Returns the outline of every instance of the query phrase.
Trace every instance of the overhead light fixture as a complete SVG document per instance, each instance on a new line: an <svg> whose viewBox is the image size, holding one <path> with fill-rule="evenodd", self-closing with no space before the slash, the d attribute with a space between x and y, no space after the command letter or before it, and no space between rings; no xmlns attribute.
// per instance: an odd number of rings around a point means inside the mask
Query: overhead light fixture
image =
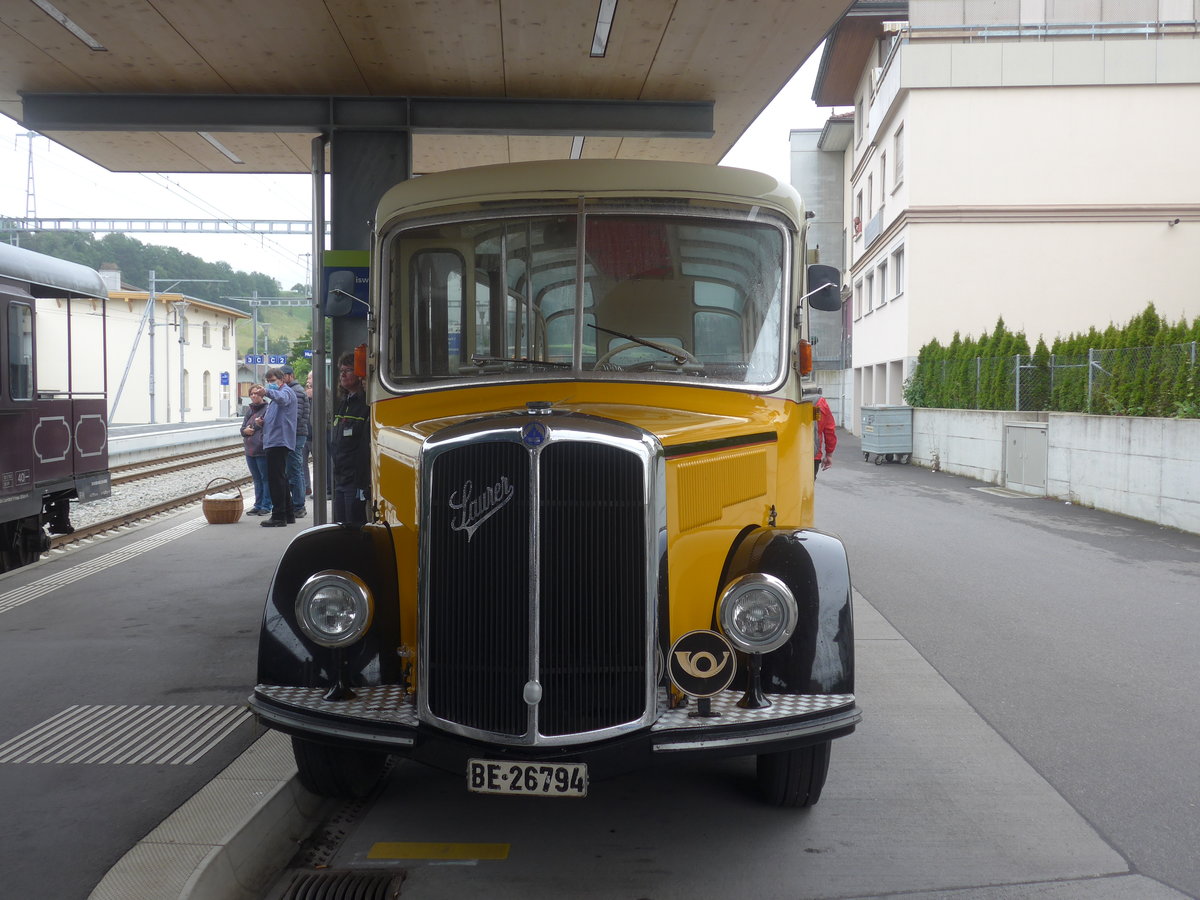
<svg viewBox="0 0 1200 900"><path fill-rule="evenodd" d="M198 132L196 133L213 147L234 163L243 166L244 162L232 151L210 134L205 132Z"/></svg>
<svg viewBox="0 0 1200 900"><path fill-rule="evenodd" d="M597 16L597 20L590 53L590 57L604 57L605 55L617 4L617 0L600 0Z"/></svg>
<svg viewBox="0 0 1200 900"><path fill-rule="evenodd" d="M569 159L580 159L581 157L584 141L585 140L583 136L573 136Z"/></svg>
<svg viewBox="0 0 1200 900"><path fill-rule="evenodd" d="M31 2L65 28L73 35L94 51L106 51L105 47L95 38L87 32L47 0L31 0Z"/></svg>

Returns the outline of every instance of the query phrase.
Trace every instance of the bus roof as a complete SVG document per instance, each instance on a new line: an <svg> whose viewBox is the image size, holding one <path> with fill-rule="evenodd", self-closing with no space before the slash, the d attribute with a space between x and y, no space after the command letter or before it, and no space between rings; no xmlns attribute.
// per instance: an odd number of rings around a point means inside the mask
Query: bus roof
<svg viewBox="0 0 1200 900"><path fill-rule="evenodd" d="M766 207L783 213L799 227L804 220L800 197L791 186L763 173L738 168L679 162L633 160L555 160L468 168L418 177L401 183L387 191L379 203L377 223L382 226L396 216L445 206L536 198L605 198L628 197L693 198L719 202L739 202Z"/></svg>

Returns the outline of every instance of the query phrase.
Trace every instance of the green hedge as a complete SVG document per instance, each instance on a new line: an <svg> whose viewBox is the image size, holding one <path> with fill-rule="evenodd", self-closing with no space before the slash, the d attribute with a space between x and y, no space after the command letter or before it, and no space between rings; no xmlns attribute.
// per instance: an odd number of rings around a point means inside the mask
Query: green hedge
<svg viewBox="0 0 1200 900"><path fill-rule="evenodd" d="M1200 317L1193 322L1167 323L1151 304L1122 328L1111 324L1103 332L1095 330L1056 339L1049 348L1040 337L1032 352L1025 334L1010 332L999 318L994 330L976 339L955 334L947 347L934 340L922 347L914 370L905 386L905 402L917 407L1034 411L1047 410L1145 416L1200 417L1200 370L1197 365L1197 347L1200 342Z"/></svg>

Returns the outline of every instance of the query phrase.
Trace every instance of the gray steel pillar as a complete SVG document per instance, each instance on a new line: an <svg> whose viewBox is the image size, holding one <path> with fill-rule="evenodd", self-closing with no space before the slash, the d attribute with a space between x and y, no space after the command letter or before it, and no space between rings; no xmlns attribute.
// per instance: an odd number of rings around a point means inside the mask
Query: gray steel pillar
<svg viewBox="0 0 1200 900"><path fill-rule="evenodd" d="M403 131L365 132L338 130L331 137L331 192L330 217L332 250L369 250L376 206L383 193L397 183L411 177L411 134ZM367 340L365 319L359 318L332 319L330 358L335 364L339 356Z"/></svg>

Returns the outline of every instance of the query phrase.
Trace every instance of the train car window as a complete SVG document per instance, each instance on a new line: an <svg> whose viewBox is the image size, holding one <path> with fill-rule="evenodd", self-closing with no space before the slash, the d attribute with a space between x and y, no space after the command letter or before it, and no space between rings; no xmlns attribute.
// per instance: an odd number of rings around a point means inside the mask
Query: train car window
<svg viewBox="0 0 1200 900"><path fill-rule="evenodd" d="M34 373L33 368L33 315L32 308L26 304L14 302L9 305L8 322L8 376L10 398L16 400L31 400L33 396Z"/></svg>

